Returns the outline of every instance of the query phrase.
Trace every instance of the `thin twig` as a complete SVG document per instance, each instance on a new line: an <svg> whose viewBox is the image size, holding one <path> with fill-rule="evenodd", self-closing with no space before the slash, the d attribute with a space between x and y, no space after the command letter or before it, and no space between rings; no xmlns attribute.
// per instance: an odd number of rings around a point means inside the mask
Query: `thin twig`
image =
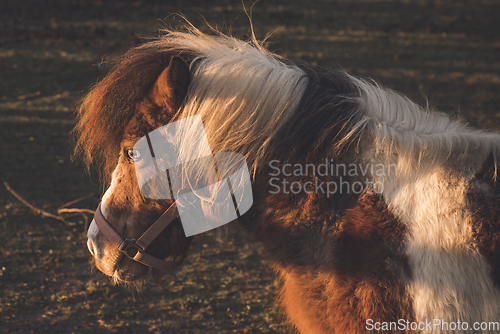
<svg viewBox="0 0 500 334"><path fill-rule="evenodd" d="M64 207L71 205L80 201L88 198L94 195L93 193L88 195L69 202L58 208L58 215L55 215L40 209L34 206L24 199L17 193L12 189L8 183L4 181L3 183L6 189L21 202L25 205L29 207L34 213L40 215L44 217L49 217L61 221L68 226L74 226L74 223L68 222L62 215L62 213L78 213L82 215L85 222L85 226L89 225L88 224L88 217L83 213L88 213L93 215L95 212L89 209L67 208Z"/></svg>
<svg viewBox="0 0 500 334"><path fill-rule="evenodd" d="M86 213L95 214L95 211L93 210L88 209L70 208L60 208L59 210L58 208L58 213L63 213L63 212L67 213L71 212L82 213Z"/></svg>
<svg viewBox="0 0 500 334"><path fill-rule="evenodd" d="M65 222L63 223L67 223L67 221L61 216L57 216L40 209L37 208L25 200L18 194L13 190L10 187L8 183L4 181L3 183L6 189L20 201L27 206L32 209L35 213L39 215L56 219Z"/></svg>
<svg viewBox="0 0 500 334"><path fill-rule="evenodd" d="M91 193L87 195L71 201L65 204L60 206L59 208L65 208L78 202L91 197L95 195L94 193Z"/></svg>

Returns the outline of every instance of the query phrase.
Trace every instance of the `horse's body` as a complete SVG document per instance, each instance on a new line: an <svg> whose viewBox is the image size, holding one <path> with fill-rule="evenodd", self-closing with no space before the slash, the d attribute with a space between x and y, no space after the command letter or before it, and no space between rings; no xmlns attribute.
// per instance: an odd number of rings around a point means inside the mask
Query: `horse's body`
<svg viewBox="0 0 500 334"><path fill-rule="evenodd" d="M187 33L170 32L163 38L132 50L119 60L113 72L93 89L82 105L78 128L80 149L90 161L97 155L109 172L113 169L110 186L102 200L103 215L123 237L137 237L169 206L170 200L146 200L139 193L132 163L125 156L136 140L150 131L174 120L200 114L213 151L241 153L247 159L253 179L254 202L251 210L240 218L241 226L264 245L275 268L280 272L283 282L279 300L296 329L302 333L358 333L380 328L383 332L412 332L418 324L420 332L451 333L468 328L472 333L475 322L500 322L500 187L496 179L497 164L500 153L500 135L474 130L442 114L430 113L398 94L340 72L295 65L265 51L261 46L222 36L208 36L194 30ZM148 267L123 257L106 240L93 223L89 231L89 247L101 271L120 280L133 280L147 273ZM184 236L179 222L175 221L146 251L159 257L184 258L191 239ZM189 66L189 71L180 59L171 56L180 56Z"/></svg>

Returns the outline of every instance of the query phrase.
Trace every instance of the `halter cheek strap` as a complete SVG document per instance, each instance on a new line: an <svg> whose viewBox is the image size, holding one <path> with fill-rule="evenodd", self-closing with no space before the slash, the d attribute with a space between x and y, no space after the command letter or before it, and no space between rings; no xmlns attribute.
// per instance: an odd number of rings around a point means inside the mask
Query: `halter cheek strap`
<svg viewBox="0 0 500 334"><path fill-rule="evenodd" d="M123 239L106 220L103 215L101 209L101 205L100 203L93 217L100 232L128 258L135 261L157 269L172 269L178 267L183 261L168 261L158 258L146 253L145 250L150 244L178 215L178 213L175 202L152 224L152 226L137 239L133 238L127 239Z"/></svg>

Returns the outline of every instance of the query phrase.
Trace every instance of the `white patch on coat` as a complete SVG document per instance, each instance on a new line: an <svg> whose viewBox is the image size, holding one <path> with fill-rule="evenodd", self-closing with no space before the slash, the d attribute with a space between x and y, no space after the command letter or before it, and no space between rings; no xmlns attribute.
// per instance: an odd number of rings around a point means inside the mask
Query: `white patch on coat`
<svg viewBox="0 0 500 334"><path fill-rule="evenodd" d="M461 123L452 120L443 114L428 112L399 94L353 78L360 90L360 110L363 114L365 131L373 140L369 141L362 154L365 159L376 159L374 163L397 164L397 176L376 176L374 182L383 182L383 194L390 209L408 229L408 236L405 242L405 249L412 271L411 281L407 282L413 301L413 307L417 321L430 321L437 319L448 322L468 322L469 330L476 321L498 321L500 317L500 291L494 287L489 265L477 250L473 237L470 223L471 217L466 201L467 184L483 163L489 154L493 153L496 165L500 150L500 135L472 129ZM453 333L457 330L433 330L420 333Z"/></svg>

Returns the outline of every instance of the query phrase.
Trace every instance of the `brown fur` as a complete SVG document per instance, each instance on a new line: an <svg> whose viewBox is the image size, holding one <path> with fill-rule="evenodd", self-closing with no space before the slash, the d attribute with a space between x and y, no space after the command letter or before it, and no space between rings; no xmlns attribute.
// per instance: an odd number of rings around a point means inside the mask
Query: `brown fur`
<svg viewBox="0 0 500 334"><path fill-rule="evenodd" d="M294 326L301 333L365 333L366 319L372 319L377 322L415 319L409 293L405 284L411 279L411 270L403 248L407 231L389 210L382 197L374 193L370 194L365 191L361 195L336 193L327 198L320 193L270 194L270 175L263 172L257 176L254 186L254 206L251 212L241 218L243 227L247 228L266 248L275 268L280 274L283 284L279 298L280 303ZM298 163L303 166L317 161L318 157L328 155L329 147L317 146L313 149L306 147L305 151L314 153L298 159L300 152L276 152L277 159L289 163ZM339 181L339 175L321 177L316 175L286 177L290 183L296 181L304 184L317 178L324 182ZM351 146L335 157L335 163L353 162L356 152L356 146ZM351 184L357 181L356 177L343 176ZM312 138L311 143L322 145L323 141ZM316 137L322 139L326 134L316 131ZM336 134L341 133L343 129L333 129ZM329 127L325 132L333 130Z"/></svg>
<svg viewBox="0 0 500 334"><path fill-rule="evenodd" d="M491 156L484 162L481 170L477 173L475 178L470 182L469 191L467 195L470 208L472 208L472 217L471 222L473 234L479 253L484 256L491 268L491 273L493 281L496 287L500 290L500 227L498 223L500 220L500 183L496 179L494 159L493 155L489 155Z"/></svg>
<svg viewBox="0 0 500 334"><path fill-rule="evenodd" d="M365 333L366 319L372 319L377 322L394 321L400 319L415 320L411 300L406 284L411 278L411 270L403 248L407 231L389 210L382 197L374 193L334 193L328 198L322 193L271 194L269 184L272 171L264 169L257 177L253 186L254 196L254 208L242 218L242 226L248 229L266 248L275 268L280 274L283 284L279 300L287 315L299 333ZM315 113L303 115L312 123L308 132L294 133L295 129L304 129L298 125L302 117L297 117L281 137L279 147L289 147L293 149L276 151L273 156L282 163L315 164L326 161L320 157L333 157L334 164L356 163L357 149L356 142L363 142L357 135L339 151L332 148L333 137L342 138L352 128L347 124L352 120L348 110L353 106L338 103L324 104L313 99L315 93L310 93L311 101L304 100L304 105L316 104L323 107L314 107ZM334 85L323 76L309 88L333 97L346 89L341 81ZM340 183L340 175L302 175L286 177L290 183L296 181L304 184L315 180ZM343 179L350 184L359 181L356 176L342 175Z"/></svg>
<svg viewBox="0 0 500 334"><path fill-rule="evenodd" d="M284 235L280 229L276 227L262 230L257 234L257 238L276 240L273 246L289 253L289 258L293 258L293 263L283 261L281 252L270 253L275 262L275 266L281 274L283 285L279 299L288 316L300 333L365 333L366 319L372 319L379 322L403 319L414 320L410 297L405 284L412 274L402 248L405 229L388 210L382 199L376 195L370 195L365 193L359 199L356 205L350 209L332 226L316 230L312 226L296 232L302 234L303 238L292 235ZM302 215L313 214L318 209L313 206L318 201L307 201L305 205L287 209L289 213L294 212ZM307 250L315 245L315 249Z"/></svg>

